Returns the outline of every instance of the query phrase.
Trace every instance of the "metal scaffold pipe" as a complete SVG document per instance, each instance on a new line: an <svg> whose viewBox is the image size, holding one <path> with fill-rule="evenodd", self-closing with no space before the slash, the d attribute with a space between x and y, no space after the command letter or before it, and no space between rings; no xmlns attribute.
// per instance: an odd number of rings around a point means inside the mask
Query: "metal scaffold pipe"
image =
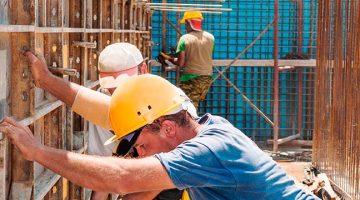
<svg viewBox="0 0 360 200"><path fill-rule="evenodd" d="M146 3L146 5L153 6L193 6L197 7L195 6L204 7L222 7L222 5L220 4L187 4L171 3Z"/></svg>
<svg viewBox="0 0 360 200"><path fill-rule="evenodd" d="M178 12L193 11L200 11L200 10L194 9L154 9L152 10L165 11L169 11ZM201 10L202 14L203 13L207 13L218 14L222 14L222 12L212 11L207 11Z"/></svg>
<svg viewBox="0 0 360 200"><path fill-rule="evenodd" d="M230 8L211 8L195 7L178 7L174 6L176 7L170 6L149 6L149 8L154 9L182 9L187 11L191 10L192 11L196 11L194 10L199 11L232 11L232 9Z"/></svg>

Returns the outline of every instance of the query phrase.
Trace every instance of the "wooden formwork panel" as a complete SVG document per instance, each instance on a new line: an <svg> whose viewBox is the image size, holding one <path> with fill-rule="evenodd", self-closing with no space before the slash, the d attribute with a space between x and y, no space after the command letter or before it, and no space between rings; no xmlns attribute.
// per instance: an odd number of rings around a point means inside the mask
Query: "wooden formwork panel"
<svg viewBox="0 0 360 200"><path fill-rule="evenodd" d="M114 33L114 42L118 42L116 43L120 42L124 42L124 33Z"/></svg>
<svg viewBox="0 0 360 200"><path fill-rule="evenodd" d="M101 1L99 0L92 0L92 6L91 10L92 14L91 17L92 15L92 28L100 28L100 24L101 18L100 20L101 12L100 10L101 6Z"/></svg>
<svg viewBox="0 0 360 200"><path fill-rule="evenodd" d="M27 25L34 24L35 17L34 0L29 0L25 1L21 0L14 0L10 1L2 1L5 6L7 2L8 3L10 4L11 12L10 10L8 16L9 14L11 24L16 25Z"/></svg>
<svg viewBox="0 0 360 200"><path fill-rule="evenodd" d="M100 37L101 37L99 33L93 33L88 35L89 39L89 41L96 43L96 48L89 49L88 63L87 68L88 71L87 80L97 80L97 66L99 54L101 50L100 49Z"/></svg>
<svg viewBox="0 0 360 200"><path fill-rule="evenodd" d="M137 46L146 58L151 55L151 19L152 13L145 7L145 3L134 0L29 0L0 0L0 118L11 116L30 128L41 143L55 148L64 149L80 153L86 152L87 142L87 121L74 113L60 101L45 91L36 87L33 83L27 60L22 54L24 48L28 48L37 54L42 55L49 68L56 68L58 72L52 71L55 75L93 89L98 87L98 72L97 68L99 53L108 45L115 42L128 42ZM87 198L85 189L74 184L36 163L24 160L19 152L0 133L0 199L76 199L83 200ZM59 69L75 69L77 74L69 75L59 72Z"/></svg>
<svg viewBox="0 0 360 200"><path fill-rule="evenodd" d="M123 0L123 8L124 12L123 10L124 24L124 29L129 29L127 30L133 29L132 25L133 17L133 4L132 0Z"/></svg>
<svg viewBox="0 0 360 200"><path fill-rule="evenodd" d="M102 14L101 12L102 20L102 28L107 29L111 29L113 26L113 9L113 0L104 0L100 3L102 3L102 10L101 8Z"/></svg>
<svg viewBox="0 0 360 200"><path fill-rule="evenodd" d="M63 3L66 5L67 9L63 9L66 11L67 10L69 11L66 13L64 13L64 20L65 24L63 25L68 26L74 28L82 28L84 25L84 2L81 0L70 0Z"/></svg>

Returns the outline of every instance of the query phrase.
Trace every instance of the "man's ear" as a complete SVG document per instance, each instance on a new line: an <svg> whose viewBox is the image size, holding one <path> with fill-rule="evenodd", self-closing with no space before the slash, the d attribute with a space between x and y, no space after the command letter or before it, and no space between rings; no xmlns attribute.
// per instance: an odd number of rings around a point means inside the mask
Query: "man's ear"
<svg viewBox="0 0 360 200"><path fill-rule="evenodd" d="M166 135L166 136L171 137L175 137L176 133L176 123L172 121L168 120L164 120L162 123L162 129Z"/></svg>

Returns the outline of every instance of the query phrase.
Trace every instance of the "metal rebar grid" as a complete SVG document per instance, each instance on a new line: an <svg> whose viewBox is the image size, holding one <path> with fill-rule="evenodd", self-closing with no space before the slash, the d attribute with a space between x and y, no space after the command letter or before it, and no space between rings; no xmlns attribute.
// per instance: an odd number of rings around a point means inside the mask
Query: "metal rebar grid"
<svg viewBox="0 0 360 200"><path fill-rule="evenodd" d="M249 67L232 66L224 73L224 77L216 79L205 100L200 105L199 114L207 112L226 117L236 126L259 143L265 142L273 138L273 126L267 121L246 102L236 89L240 90L262 112L272 121L274 117L274 76L273 66L264 67L255 66ZM198 4L220 4L226 8L231 8L232 12L224 12L220 14L203 13L204 17L203 28L215 35L215 48L213 58L217 60L233 60L274 20L274 0L248 0L242 1L231 0L220 3L205 1L197 1ZM301 73L297 73L298 66L288 66L289 70L279 71L279 109L278 113L279 123L279 139L302 132L300 140L312 140L313 118L314 69L304 68ZM279 0L279 14L278 55L279 59L302 59L315 58L315 53L317 13L317 2L310 0ZM171 47L175 47L178 39L178 33L173 26L181 19L178 13L172 12L167 12L167 19L170 23L162 24L162 12L154 10L153 21L153 38L157 46L153 46L153 55L157 56L161 48L169 51ZM274 59L274 28L270 27L253 46L240 56L240 59L254 59L260 62L264 59ZM175 72L166 72L166 77L175 82ZM165 69L154 67L152 72L156 74L163 74ZM166 3L195 3L190 1L167 0ZM222 71L227 67L223 66L215 66ZM184 26L181 24L181 33L185 34ZM301 24L298 17L299 12L302 16ZM214 77L220 76L215 69ZM225 78L231 81L235 88L228 82ZM165 34L162 30L167 30Z"/></svg>
<svg viewBox="0 0 360 200"><path fill-rule="evenodd" d="M327 1L329 0L319 0L319 6L318 43L315 94L315 127L314 131L313 160L321 170L325 171L329 177L340 190L342 196L346 199L360 199L360 117L360 21L360 2L356 0L343 1L339 0Z"/></svg>
<svg viewBox="0 0 360 200"><path fill-rule="evenodd" d="M246 103L243 97L238 93L234 87L230 86L224 78L220 77L213 84L205 100L201 102L199 109L200 114L208 112L215 115L223 116L259 144L262 144L268 140L272 139L273 129L272 125L268 122L252 108L250 104ZM273 114L273 67L238 67L234 66L229 68L227 75L234 85L241 91L267 116L272 118ZM279 82L284 84L280 84L279 91L279 138L283 138L297 133L297 92L298 84L296 71L285 71L279 73ZM308 140L312 140L313 124L313 96L314 84L313 79L310 80L304 79L303 97L304 101L307 106L303 108L303 135L301 139ZM175 77L176 73L173 71L167 71L167 78L175 84ZM304 77L314 76L314 68L305 68ZM161 67L152 67L152 73L161 75ZM223 69L227 66L219 66L219 70ZM214 76L219 75L215 69Z"/></svg>

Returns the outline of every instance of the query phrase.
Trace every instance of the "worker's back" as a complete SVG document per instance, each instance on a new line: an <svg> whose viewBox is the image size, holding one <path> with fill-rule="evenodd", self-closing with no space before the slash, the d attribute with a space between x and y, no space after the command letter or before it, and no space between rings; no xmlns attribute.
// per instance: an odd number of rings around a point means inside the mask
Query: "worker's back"
<svg viewBox="0 0 360 200"><path fill-rule="evenodd" d="M185 55L186 55L184 72L185 74L208 75L212 75L213 71L212 70L212 56L214 45L214 36L206 31L193 31L189 33L182 36L180 40L185 40Z"/></svg>
<svg viewBox="0 0 360 200"><path fill-rule="evenodd" d="M156 155L165 167L174 183L179 189L183 189L187 188L191 199L227 199L231 200L240 199L299 199L317 199L314 196L307 194L295 185L294 181L289 178L283 170L252 141L244 134L223 118L214 116L208 115L202 117L198 122L202 125L196 137L181 144L174 150L170 152Z"/></svg>

